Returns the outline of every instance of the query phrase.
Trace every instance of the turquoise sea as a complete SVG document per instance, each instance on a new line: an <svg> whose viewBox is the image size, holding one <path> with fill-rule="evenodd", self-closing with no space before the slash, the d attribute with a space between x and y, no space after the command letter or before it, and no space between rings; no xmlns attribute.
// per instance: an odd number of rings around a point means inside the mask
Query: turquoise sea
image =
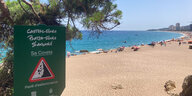
<svg viewBox="0 0 192 96"><path fill-rule="evenodd" d="M2 62L2 60L6 55L7 50L3 48L2 47L4 43L0 43L0 65Z"/></svg>
<svg viewBox="0 0 192 96"><path fill-rule="evenodd" d="M68 40L66 43L66 50L71 52L72 53L78 52L80 50L96 51L98 49L102 49L106 50L113 49L123 46L127 47L135 45L139 45L143 43L144 44L148 44L152 42L153 41L157 41L168 40L174 38L178 38L184 35L181 35L183 34L168 32L161 32L143 31L104 31L98 38L95 36L90 36L90 32L92 31L82 31L83 35L83 39L81 40L72 40L71 43L74 50L70 47L69 42ZM0 63L2 59L2 58L6 56L6 50L4 49L0 49ZM126 41L126 43L122 43L125 41ZM1 44L0 44L1 47L3 45Z"/></svg>
<svg viewBox="0 0 192 96"><path fill-rule="evenodd" d="M96 51L96 50L101 48L102 49L106 50L110 49L114 49L123 46L127 47L135 45L139 45L143 43L144 44L148 44L152 42L153 41L158 41L169 40L174 38L178 38L184 35L182 35L182 34L170 32L161 32L143 31L104 31L99 37L99 38L91 36L90 37L90 32L92 31L83 31L83 39L81 40L72 40L71 42L72 46L75 50L72 49L69 44L69 41L66 42L66 50L72 52L72 53L77 52L80 50ZM122 43L125 41L126 41L126 43Z"/></svg>

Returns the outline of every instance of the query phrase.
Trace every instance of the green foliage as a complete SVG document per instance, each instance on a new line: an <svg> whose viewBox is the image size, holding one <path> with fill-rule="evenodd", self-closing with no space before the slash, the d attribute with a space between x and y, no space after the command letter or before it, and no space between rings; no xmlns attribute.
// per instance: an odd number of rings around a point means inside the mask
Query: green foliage
<svg viewBox="0 0 192 96"><path fill-rule="evenodd" d="M59 0L48 0L51 8L54 8L59 5L58 2L59 4Z"/></svg>
<svg viewBox="0 0 192 96"><path fill-rule="evenodd" d="M33 14L28 14L25 13L22 9L18 1L14 1L10 2L6 2L6 4L9 9L11 16L17 25L25 25L25 24L29 25L30 24L30 20L31 18L30 19L27 17L31 17L31 15L33 16ZM30 10L30 7L28 6L22 2L21 3L21 4L25 10Z"/></svg>
<svg viewBox="0 0 192 96"><path fill-rule="evenodd" d="M94 7L89 6L92 8L88 9L88 11L91 10L91 11L94 10L93 12L89 12L87 13L92 13L83 18L82 23L85 28L95 31L97 33L103 33L99 30L110 30L114 28L115 27L120 24L119 19L121 19L122 15L122 12L119 10L117 10L117 5L112 3L112 0L100 0L102 1L98 0L96 1L92 0L95 2L91 2L95 5L99 5L95 7Z"/></svg>
<svg viewBox="0 0 192 96"><path fill-rule="evenodd" d="M91 22L101 22L99 21L104 19L104 14L101 12L97 12L93 14L92 17L89 18Z"/></svg>
<svg viewBox="0 0 192 96"><path fill-rule="evenodd" d="M68 30L66 33L66 39L68 40L72 40L72 38L75 39L82 39L82 35L83 37L82 33L77 29L78 28L72 27L69 25L67 30Z"/></svg>

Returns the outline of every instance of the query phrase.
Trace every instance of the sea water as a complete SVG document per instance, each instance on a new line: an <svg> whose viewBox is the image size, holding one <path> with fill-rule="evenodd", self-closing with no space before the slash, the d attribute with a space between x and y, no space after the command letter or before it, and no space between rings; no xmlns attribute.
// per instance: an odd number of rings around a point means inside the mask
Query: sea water
<svg viewBox="0 0 192 96"><path fill-rule="evenodd" d="M182 34L170 32L161 32L143 31L104 31L99 37L90 35L91 31L82 31L83 36L82 40L72 40L71 42L72 48L70 45L69 41L66 42L66 50L71 52L72 53L77 53L78 55L78 51L83 50L94 51L98 49L102 49L106 50L113 49L123 46L127 47L135 45L146 44L148 44L152 42L152 41L159 42L157 41L167 40L175 38L180 38L178 37L184 36ZM0 64L2 61L2 60L6 55L6 49L1 48L2 45L3 47L3 43L0 43ZM126 43L123 42L127 41L126 42Z"/></svg>
<svg viewBox="0 0 192 96"><path fill-rule="evenodd" d="M127 47L135 45L148 44L152 42L152 41L159 42L157 41L169 40L174 38L178 38L184 35L182 35L182 34L170 32L162 32L144 31L104 31L98 38L94 36L90 36L91 31L84 31L82 32L83 36L82 40L72 40L71 42L72 48L70 45L69 41L66 42L66 50L72 52L72 53L77 52L80 50L83 50L94 51L98 49L102 49L106 50L113 49L123 46ZM126 44L125 42L126 40Z"/></svg>
<svg viewBox="0 0 192 96"><path fill-rule="evenodd" d="M7 50L3 48L4 44L5 43L0 43L0 65L2 63L2 59L6 56Z"/></svg>

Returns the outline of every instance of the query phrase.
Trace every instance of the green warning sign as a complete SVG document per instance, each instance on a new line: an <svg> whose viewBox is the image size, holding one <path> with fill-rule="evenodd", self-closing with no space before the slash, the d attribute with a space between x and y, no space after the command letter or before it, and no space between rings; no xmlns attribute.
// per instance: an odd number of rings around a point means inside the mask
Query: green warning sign
<svg viewBox="0 0 192 96"><path fill-rule="evenodd" d="M15 26L14 29L14 83L14 96L60 96L62 93L65 87L65 27L39 25L41 26Z"/></svg>

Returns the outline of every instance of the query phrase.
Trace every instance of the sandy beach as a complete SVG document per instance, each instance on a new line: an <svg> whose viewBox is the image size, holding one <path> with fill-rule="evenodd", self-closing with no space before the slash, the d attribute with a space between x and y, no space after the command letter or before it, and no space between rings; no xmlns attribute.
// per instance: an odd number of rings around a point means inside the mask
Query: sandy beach
<svg viewBox="0 0 192 96"><path fill-rule="evenodd" d="M175 93L178 93L182 91L182 88L181 88L184 78L189 75L192 75L192 53L191 55L192 49L187 48L190 46L187 44L183 44L179 47L178 42L172 41L174 42L167 42L167 46L156 45L153 49L153 47L146 45L140 48L140 50L135 52L130 48L126 48L123 52L113 53L90 54L74 56L66 59L66 87L63 92L62 96L169 96L164 90L164 86L166 81L171 80L176 82L176 88Z"/></svg>

